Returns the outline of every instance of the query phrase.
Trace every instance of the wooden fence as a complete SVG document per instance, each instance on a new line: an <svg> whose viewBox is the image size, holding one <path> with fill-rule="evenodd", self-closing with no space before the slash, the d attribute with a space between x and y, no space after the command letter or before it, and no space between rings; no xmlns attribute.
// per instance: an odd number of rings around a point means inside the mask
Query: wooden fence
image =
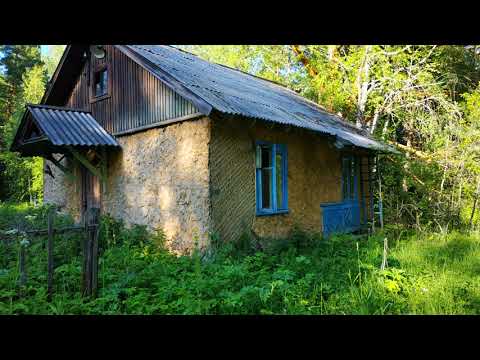
<svg viewBox="0 0 480 360"><path fill-rule="evenodd" d="M30 230L22 232L27 236L36 236L47 235L47 296L50 301L53 295L54 275L55 266L53 253L54 251L54 241L55 235L63 234L69 232L84 232L82 251L83 253L82 280L82 295L87 296L96 296L98 287L98 250L99 224L99 208L92 208L85 212L84 220L84 224L55 229L54 222L55 211L52 209L48 212L47 229ZM20 282L21 288L27 284L27 254L26 247L21 242L20 246L19 259ZM17 234L22 233L18 229Z"/></svg>

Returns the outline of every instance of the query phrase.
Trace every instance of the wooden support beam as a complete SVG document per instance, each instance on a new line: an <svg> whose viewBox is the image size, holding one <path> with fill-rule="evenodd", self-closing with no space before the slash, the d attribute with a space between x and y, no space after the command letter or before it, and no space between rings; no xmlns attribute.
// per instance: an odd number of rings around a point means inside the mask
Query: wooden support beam
<svg viewBox="0 0 480 360"><path fill-rule="evenodd" d="M96 176L100 179L104 181L106 181L102 173L102 171L97 168L90 163L87 158L80 153L72 147L68 145L68 149L77 160Z"/></svg>
<svg viewBox="0 0 480 360"><path fill-rule="evenodd" d="M85 227L81 226L70 226L72 227L67 227L58 229L54 229L53 232L56 234L61 234L65 232L72 231L83 231ZM36 235L44 235L48 234L48 229L40 229L36 230L30 230L26 231L27 234Z"/></svg>

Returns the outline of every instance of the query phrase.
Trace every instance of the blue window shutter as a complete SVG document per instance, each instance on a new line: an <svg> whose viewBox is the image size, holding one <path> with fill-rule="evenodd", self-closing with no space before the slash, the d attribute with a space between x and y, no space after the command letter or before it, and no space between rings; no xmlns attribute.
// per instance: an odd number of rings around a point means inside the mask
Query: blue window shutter
<svg viewBox="0 0 480 360"><path fill-rule="evenodd" d="M353 199L357 200L358 198L358 165L357 156L353 156L352 158L353 164Z"/></svg>
<svg viewBox="0 0 480 360"><path fill-rule="evenodd" d="M283 151L283 165L282 170L283 172L282 176L283 182L282 180L283 188L283 200L284 208L288 210L288 166L287 149L286 145L282 145Z"/></svg>
<svg viewBox="0 0 480 360"><path fill-rule="evenodd" d="M283 207L280 209L277 206L277 210L285 210L288 209L288 186L287 182L288 174L287 163L288 165L287 154L287 149L286 145L282 144L276 144L276 153L280 153L282 157L281 171L282 171L281 177L282 179L282 201Z"/></svg>
<svg viewBox="0 0 480 360"><path fill-rule="evenodd" d="M272 185L271 190L272 188L271 194L271 198L272 210L275 211L277 210L277 198L276 193L277 195L276 182L276 160L277 144L273 144L272 149L271 155L272 173L271 182L272 180Z"/></svg>
<svg viewBox="0 0 480 360"><path fill-rule="evenodd" d="M263 141L257 141L255 149L256 177L256 209L257 215L265 215L279 213L283 213L288 211L288 192L287 177L288 173L287 164L287 154L286 145L282 144L274 144ZM271 150L271 174L270 179L271 183L270 190L270 208L268 209L263 208L262 200L264 195L263 193L262 178L262 168L260 163L259 165L259 156L261 161L261 156L262 146L269 146ZM282 208L280 208L277 199L277 178L276 155L281 153L282 157L281 169L282 191Z"/></svg>

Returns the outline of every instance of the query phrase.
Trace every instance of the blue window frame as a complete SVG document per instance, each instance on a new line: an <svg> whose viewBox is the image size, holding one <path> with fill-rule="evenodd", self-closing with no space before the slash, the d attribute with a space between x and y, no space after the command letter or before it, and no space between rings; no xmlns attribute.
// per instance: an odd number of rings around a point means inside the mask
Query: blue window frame
<svg viewBox="0 0 480 360"><path fill-rule="evenodd" d="M358 179L359 165L358 158L353 155L344 155L342 158L342 192L344 201L354 200L358 200Z"/></svg>
<svg viewBox="0 0 480 360"><path fill-rule="evenodd" d="M289 212L288 211L287 156L287 147L283 144L276 144L263 141L256 141L256 148L256 211L257 215L269 215Z"/></svg>

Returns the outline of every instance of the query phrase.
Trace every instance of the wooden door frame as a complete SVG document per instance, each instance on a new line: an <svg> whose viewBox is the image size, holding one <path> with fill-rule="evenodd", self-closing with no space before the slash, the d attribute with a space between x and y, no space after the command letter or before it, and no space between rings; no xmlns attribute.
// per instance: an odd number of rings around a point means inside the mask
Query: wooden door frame
<svg viewBox="0 0 480 360"><path fill-rule="evenodd" d="M89 199L89 192L93 192L94 190L92 181L97 181L99 189L98 198L98 207L101 213L102 207L103 197L102 192L103 188L101 179L93 173L83 165L79 163L80 167L80 187L81 193L80 197L81 205L81 219L84 220L87 209L88 210L90 198L93 200L94 194L90 195Z"/></svg>

